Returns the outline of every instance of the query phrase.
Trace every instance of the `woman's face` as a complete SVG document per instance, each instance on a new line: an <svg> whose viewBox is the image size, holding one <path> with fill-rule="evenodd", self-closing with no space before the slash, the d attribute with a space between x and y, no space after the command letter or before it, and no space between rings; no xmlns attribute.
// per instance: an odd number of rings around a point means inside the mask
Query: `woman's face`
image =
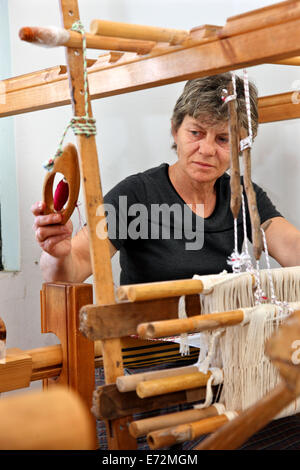
<svg viewBox="0 0 300 470"><path fill-rule="evenodd" d="M196 119L190 116L186 115L177 131L172 130L173 137L177 147L178 163L183 171L196 182L203 183L210 182L214 182L230 167L230 150L229 143L228 122L220 123L215 125L207 124L206 120Z"/></svg>

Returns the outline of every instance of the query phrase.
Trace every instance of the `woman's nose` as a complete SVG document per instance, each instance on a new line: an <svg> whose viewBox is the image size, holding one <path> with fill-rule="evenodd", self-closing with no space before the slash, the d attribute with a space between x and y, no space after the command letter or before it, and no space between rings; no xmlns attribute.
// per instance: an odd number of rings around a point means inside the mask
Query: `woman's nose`
<svg viewBox="0 0 300 470"><path fill-rule="evenodd" d="M216 151L216 146L214 140L211 139L207 137L203 138L205 139L201 139L201 140L199 143L199 153L200 153L207 156L211 156L215 155Z"/></svg>

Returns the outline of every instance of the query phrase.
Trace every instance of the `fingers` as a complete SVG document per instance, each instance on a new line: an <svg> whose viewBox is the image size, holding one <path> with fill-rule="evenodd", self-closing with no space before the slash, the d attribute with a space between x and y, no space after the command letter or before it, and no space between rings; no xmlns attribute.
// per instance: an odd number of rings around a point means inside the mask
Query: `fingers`
<svg viewBox="0 0 300 470"><path fill-rule="evenodd" d="M39 215L35 217L34 223L34 227L37 228L41 226L46 226L50 225L59 224L62 220L62 215L58 213L51 213L53 214L43 215Z"/></svg>
<svg viewBox="0 0 300 470"><path fill-rule="evenodd" d="M60 242L66 240L71 240L72 237L73 225L70 219L65 225L61 224L62 220L62 214L58 213L53 213L44 215L46 205L42 202L37 202L31 206L31 211L35 217L34 218L33 230L35 231L35 237L41 248L50 254L54 255L58 253L64 253L70 249L69 245L63 244L61 247Z"/></svg>
<svg viewBox="0 0 300 470"><path fill-rule="evenodd" d="M40 243L44 242L47 238L51 237L62 236L70 237L72 235L72 231L69 225L68 226L62 225L39 225L36 229L35 234L36 240Z"/></svg>
<svg viewBox="0 0 300 470"><path fill-rule="evenodd" d="M31 206L31 211L35 216L42 215L44 210L45 210L46 204L44 202L40 201L38 202L37 202Z"/></svg>

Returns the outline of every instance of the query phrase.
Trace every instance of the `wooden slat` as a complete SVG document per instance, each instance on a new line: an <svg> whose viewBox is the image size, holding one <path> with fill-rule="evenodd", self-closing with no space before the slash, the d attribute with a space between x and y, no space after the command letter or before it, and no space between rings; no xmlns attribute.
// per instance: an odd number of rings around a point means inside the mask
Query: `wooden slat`
<svg viewBox="0 0 300 470"><path fill-rule="evenodd" d="M289 0L267 6L259 9L253 10L228 18L226 24L219 33L220 37L226 37L246 33L250 31L254 31L258 29L280 24L285 23L300 17L300 2L297 0Z"/></svg>
<svg viewBox="0 0 300 470"><path fill-rule="evenodd" d="M89 73L90 93L91 99L96 99L172 83L198 77L205 76L282 59L299 55L300 51L299 31L300 27L300 19L288 21L288 34L284 23L229 38L207 42L186 49L175 46L170 50L141 58L133 59L126 64L118 65L118 62L103 69L98 70L94 68ZM70 104L70 95L66 77L52 85L51 81L43 85L14 93L6 93L6 103L0 104L0 116L5 116L63 105ZM276 41L272 40L276 36Z"/></svg>
<svg viewBox="0 0 300 470"><path fill-rule="evenodd" d="M101 306L91 305L87 305L82 308L80 314L80 329L82 333L92 340L122 337L137 334L137 326L144 321L151 321L175 318L178 318L178 297L171 298L150 301L136 302L137 303L126 302L113 305L105 305ZM199 315L200 311L200 303L198 298L196 301L186 303L186 308L188 315Z"/></svg>
<svg viewBox="0 0 300 470"><path fill-rule="evenodd" d="M162 408L170 407L182 403L190 403L202 400L206 397L206 387L198 388L191 390L176 392L167 395L163 395L140 399L135 392L120 393L117 389L115 384L109 384L97 388L94 394L92 410L97 419L108 419L110 420L128 416L142 411L158 410ZM213 390L217 389L213 385Z"/></svg>

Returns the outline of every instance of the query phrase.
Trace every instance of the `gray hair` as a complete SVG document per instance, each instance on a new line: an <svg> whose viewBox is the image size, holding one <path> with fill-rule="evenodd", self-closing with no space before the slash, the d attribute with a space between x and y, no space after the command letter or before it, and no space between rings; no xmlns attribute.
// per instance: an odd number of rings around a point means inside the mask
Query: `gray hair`
<svg viewBox="0 0 300 470"><path fill-rule="evenodd" d="M219 123L228 121L228 105L222 100L223 90L227 88L228 84L232 79L231 73L224 73L222 74L194 79L187 82L181 95L178 99L173 110L172 121L173 130L177 131L181 125L183 120L186 115L190 116L196 119L200 118L205 122L214 125ZM243 79L236 75L237 114L239 126L248 130L248 123L245 100ZM253 83L249 81L249 92L250 98L251 120L253 138L257 135L258 125L258 105L257 100L258 94L257 89ZM172 147L176 149L175 142Z"/></svg>

